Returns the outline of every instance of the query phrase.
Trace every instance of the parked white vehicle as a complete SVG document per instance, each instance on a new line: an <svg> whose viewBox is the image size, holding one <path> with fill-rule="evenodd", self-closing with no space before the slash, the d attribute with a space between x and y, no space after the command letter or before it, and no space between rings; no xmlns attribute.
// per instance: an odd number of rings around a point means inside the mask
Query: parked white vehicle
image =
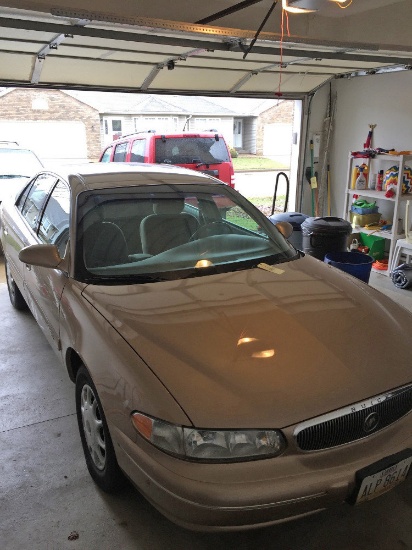
<svg viewBox="0 0 412 550"><path fill-rule="evenodd" d="M34 152L28 149L21 148L16 142L4 141L0 141L0 204L8 196L20 190L28 180L32 176L43 168L43 164L35 154Z"/></svg>

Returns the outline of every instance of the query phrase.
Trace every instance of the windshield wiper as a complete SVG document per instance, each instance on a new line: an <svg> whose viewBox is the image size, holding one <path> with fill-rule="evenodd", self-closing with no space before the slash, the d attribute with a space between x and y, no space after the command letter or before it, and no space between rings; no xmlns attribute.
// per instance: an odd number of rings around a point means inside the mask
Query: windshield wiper
<svg viewBox="0 0 412 550"><path fill-rule="evenodd" d="M210 165L221 164L224 162L222 161L214 161L210 162L200 162L196 164L196 168L199 168L201 166L206 166L208 168Z"/></svg>
<svg viewBox="0 0 412 550"><path fill-rule="evenodd" d="M168 278L157 276L159 275L153 275L129 274L127 275L101 276L93 276L84 278L84 282L91 284L133 284L141 284L153 282L160 282L169 280Z"/></svg>

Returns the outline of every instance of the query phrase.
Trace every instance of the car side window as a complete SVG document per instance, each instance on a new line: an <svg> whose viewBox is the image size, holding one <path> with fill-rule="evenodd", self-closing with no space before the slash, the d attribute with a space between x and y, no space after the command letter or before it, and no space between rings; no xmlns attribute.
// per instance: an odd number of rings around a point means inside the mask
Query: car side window
<svg viewBox="0 0 412 550"><path fill-rule="evenodd" d="M133 142L131 152L130 161L133 162L144 162L145 151L146 141L145 139L138 139Z"/></svg>
<svg viewBox="0 0 412 550"><path fill-rule="evenodd" d="M101 158L100 162L110 162L111 155L113 148L114 147L110 146L104 152Z"/></svg>
<svg viewBox="0 0 412 550"><path fill-rule="evenodd" d="M56 179L55 175L49 174L40 174L34 182L21 208L21 213L33 230L37 229L40 214L42 210L49 192Z"/></svg>
<svg viewBox="0 0 412 550"><path fill-rule="evenodd" d="M70 195L69 189L63 182L59 181L54 188L48 200L41 219L38 234L43 243L48 244L55 244L58 248L60 256L63 258L69 236Z"/></svg>
<svg viewBox="0 0 412 550"><path fill-rule="evenodd" d="M114 157L113 158L113 162L124 162L126 158L127 144L127 142L123 142L125 143L121 143L115 147Z"/></svg>
<svg viewBox="0 0 412 550"><path fill-rule="evenodd" d="M26 187L20 196L16 204L18 209L22 212L25 202L30 191L33 185L33 181L31 181Z"/></svg>

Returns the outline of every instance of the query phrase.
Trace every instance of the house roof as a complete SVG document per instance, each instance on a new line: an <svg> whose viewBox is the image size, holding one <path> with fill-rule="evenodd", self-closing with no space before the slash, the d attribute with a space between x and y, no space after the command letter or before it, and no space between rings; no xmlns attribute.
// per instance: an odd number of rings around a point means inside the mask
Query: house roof
<svg viewBox="0 0 412 550"><path fill-rule="evenodd" d="M239 115L239 109L230 107L230 102L221 102L214 98L208 98L197 96L189 96L168 95L136 94L128 93L80 91L65 90L65 93L85 103L99 111L100 114L131 114L136 115L141 113L172 114L192 114L208 116L235 116ZM253 116L256 105L256 102L262 103L262 100L242 100L241 111ZM250 109L247 108L247 101L250 101ZM272 103L276 103L275 99Z"/></svg>
<svg viewBox="0 0 412 550"><path fill-rule="evenodd" d="M139 94L112 92L105 92L62 90L62 92L83 103L95 109L101 114L129 114L133 115L150 113L159 114L194 114L200 116L256 116L285 100L253 98L207 98L199 96L180 96L176 95L162 96L151 94ZM0 97L4 96L16 88L0 88Z"/></svg>

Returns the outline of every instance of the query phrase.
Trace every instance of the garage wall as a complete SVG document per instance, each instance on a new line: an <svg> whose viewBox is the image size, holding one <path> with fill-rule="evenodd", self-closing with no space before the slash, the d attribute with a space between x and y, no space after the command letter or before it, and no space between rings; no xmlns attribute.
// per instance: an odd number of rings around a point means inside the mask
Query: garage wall
<svg viewBox="0 0 412 550"><path fill-rule="evenodd" d="M371 75L349 79L339 79L332 82L332 91L337 92L337 106L330 157L331 173L331 199L332 215L342 217L343 213L349 151L362 150L369 130L369 124L377 124L374 133L372 146L400 150L412 150L412 99L410 93L412 85L412 74L409 70L401 72ZM316 93L311 104L311 120L309 128L309 136L321 130L326 110L329 91L329 84ZM310 215L310 185L304 184L304 198L302 211ZM309 150L307 152L305 165L309 165Z"/></svg>

